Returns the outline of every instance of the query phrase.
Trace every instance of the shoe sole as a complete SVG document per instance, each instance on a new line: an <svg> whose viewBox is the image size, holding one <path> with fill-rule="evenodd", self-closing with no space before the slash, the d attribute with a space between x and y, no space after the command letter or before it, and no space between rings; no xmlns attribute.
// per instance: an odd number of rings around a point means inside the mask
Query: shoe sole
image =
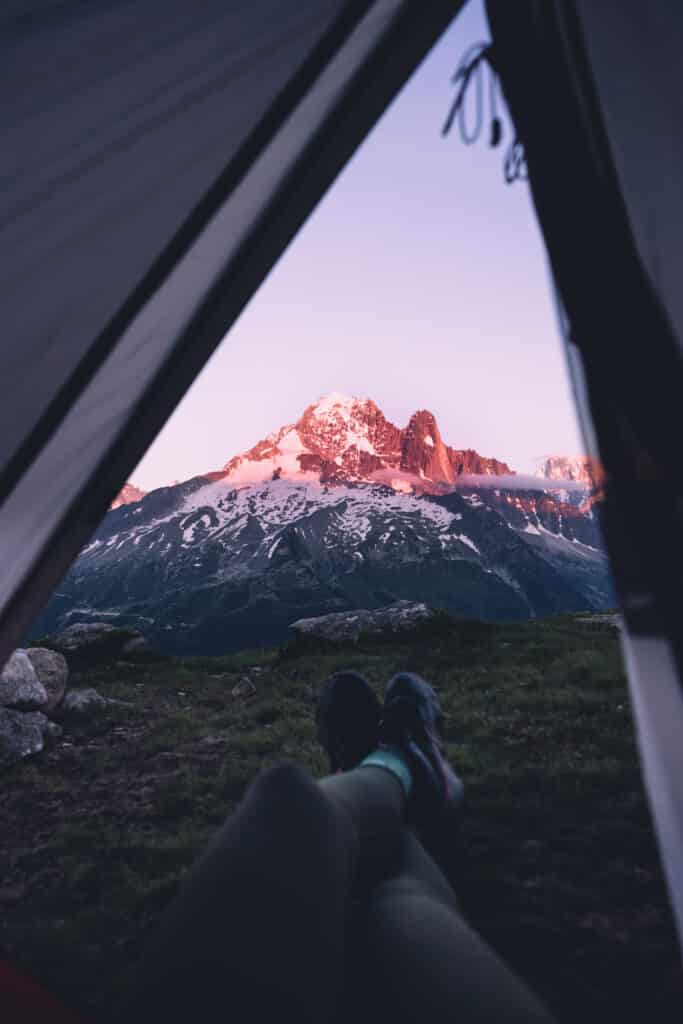
<svg viewBox="0 0 683 1024"><path fill-rule="evenodd" d="M347 770L353 767L377 745L381 704L366 679L359 673L349 671L338 673L329 678L320 690L316 712L317 738L330 759L332 771Z"/></svg>

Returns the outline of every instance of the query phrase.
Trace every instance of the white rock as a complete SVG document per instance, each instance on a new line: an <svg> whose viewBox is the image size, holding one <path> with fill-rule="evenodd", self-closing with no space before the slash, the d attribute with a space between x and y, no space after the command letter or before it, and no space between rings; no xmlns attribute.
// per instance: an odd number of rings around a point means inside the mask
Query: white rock
<svg viewBox="0 0 683 1024"><path fill-rule="evenodd" d="M24 711L36 711L44 709L48 704L48 693L39 680L31 661L24 650L15 650L0 673L0 706L12 708Z"/></svg>
<svg viewBox="0 0 683 1024"><path fill-rule="evenodd" d="M91 688L70 690L66 693L62 703L62 712L64 716L84 716L96 712L107 705L108 701L95 690Z"/></svg>
<svg viewBox="0 0 683 1024"><path fill-rule="evenodd" d="M297 620L290 627L299 638L312 637L335 643L356 642L361 633L376 634L386 632L398 632L412 629L420 622L431 617L432 611L423 603L401 600L392 605L372 610L359 609L312 618Z"/></svg>
<svg viewBox="0 0 683 1024"><path fill-rule="evenodd" d="M69 673L65 657L58 652L44 648L27 648L26 653L33 667L39 681L45 688L49 701L43 710L48 714L55 710L62 700L64 695Z"/></svg>

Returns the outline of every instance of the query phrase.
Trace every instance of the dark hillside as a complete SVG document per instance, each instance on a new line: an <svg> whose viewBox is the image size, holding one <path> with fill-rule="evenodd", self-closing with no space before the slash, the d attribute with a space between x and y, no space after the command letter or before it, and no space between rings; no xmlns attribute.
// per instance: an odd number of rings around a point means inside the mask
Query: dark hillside
<svg viewBox="0 0 683 1024"><path fill-rule="evenodd" d="M70 727L56 746L5 773L0 798L3 832L0 872L0 945L55 990L94 1016L122 983L184 874L260 767L286 757L303 763L320 776L326 765L314 741L314 688L333 670L350 666L366 673L379 692L396 669L418 670L437 686L446 710L448 747L467 784L469 808L459 858L452 871L463 910L475 927L541 991L562 1022L665 1022L679 1020L683 985L680 962L642 789L616 630L568 616L508 625L461 622L442 616L408 637L369 640L345 649L270 650L222 657L111 665L90 670L75 683L128 703L109 707L78 728Z"/></svg>

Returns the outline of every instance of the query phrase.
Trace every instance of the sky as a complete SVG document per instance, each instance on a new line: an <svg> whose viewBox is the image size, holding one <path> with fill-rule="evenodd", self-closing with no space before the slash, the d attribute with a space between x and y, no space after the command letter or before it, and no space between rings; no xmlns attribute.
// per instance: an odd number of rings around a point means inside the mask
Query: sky
<svg viewBox="0 0 683 1024"><path fill-rule="evenodd" d="M250 302L132 475L131 480L146 490L216 469L282 425L296 421L307 406L329 391L373 399L391 421L402 428L417 408L434 412L446 443L507 462L515 470L528 473L544 454L578 454L582 449L551 294L547 260L526 183L505 184L502 164L511 129L507 116L502 146L489 148L487 120L479 143L465 147L456 129L444 139L440 132L454 94L450 79L466 47L489 36L482 5L472 0L434 47L335 182Z"/></svg>

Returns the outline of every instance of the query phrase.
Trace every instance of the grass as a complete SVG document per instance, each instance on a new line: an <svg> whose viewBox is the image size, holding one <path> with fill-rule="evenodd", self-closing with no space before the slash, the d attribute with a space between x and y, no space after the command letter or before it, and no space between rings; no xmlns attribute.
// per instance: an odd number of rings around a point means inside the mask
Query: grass
<svg viewBox="0 0 683 1024"><path fill-rule="evenodd" d="M457 860L450 873L467 919L542 993L561 1021L674 1021L674 1003L683 993L680 963L636 758L628 697L615 630L593 628L571 616L511 625L459 621L442 615L410 635L360 639L354 647L248 652L232 656L92 667L76 681L120 700L88 724L68 731L56 746L7 772L0 796L3 830L0 894L0 944L45 983L94 1018L127 979L143 946L191 865L260 768L284 758L298 761L320 777L327 767L313 730L315 688L333 670L352 667L364 672L379 694L395 670L417 670L439 690L445 712L447 748L467 784L468 810ZM233 696L233 689L247 675L257 689L252 697Z"/></svg>

